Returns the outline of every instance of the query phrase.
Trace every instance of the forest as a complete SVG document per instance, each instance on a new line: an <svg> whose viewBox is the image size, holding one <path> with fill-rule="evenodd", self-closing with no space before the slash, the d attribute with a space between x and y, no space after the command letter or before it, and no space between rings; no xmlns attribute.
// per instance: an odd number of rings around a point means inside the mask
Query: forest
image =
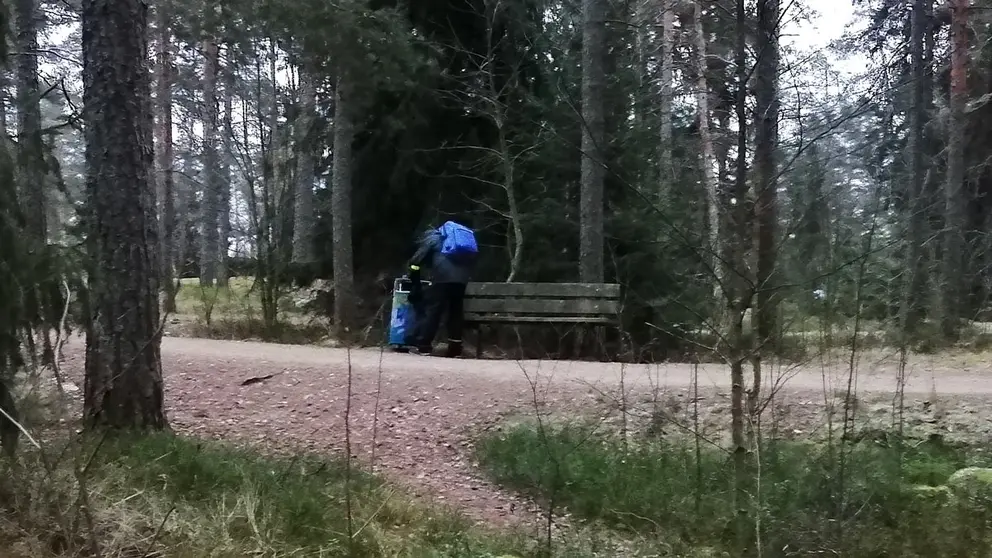
<svg viewBox="0 0 992 558"><path fill-rule="evenodd" d="M0 545L16 556L375 556L512 558L526 556L985 556L992 551L992 386L988 365L992 279L992 4L985 0L850 0L854 20L842 30L814 26L832 4L816 0L283 0L3 0L0 51L0 369ZM503 328L481 363L384 354L392 289L423 231L450 219L472 227L480 243L477 282L619 284L618 328L596 338L535 325ZM600 343L610 362L579 362L582 344Z"/></svg>

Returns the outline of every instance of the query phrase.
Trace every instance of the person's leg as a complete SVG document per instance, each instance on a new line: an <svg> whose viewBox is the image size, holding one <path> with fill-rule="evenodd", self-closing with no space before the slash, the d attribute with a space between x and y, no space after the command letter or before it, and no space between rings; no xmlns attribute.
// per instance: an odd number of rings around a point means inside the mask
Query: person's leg
<svg viewBox="0 0 992 558"><path fill-rule="evenodd" d="M424 290L424 296L420 307L423 311L417 320L417 326L414 338L417 349L423 353L429 353L432 349L434 338L440 325L441 317L446 305L446 295L444 285L436 283Z"/></svg>
<svg viewBox="0 0 992 558"><path fill-rule="evenodd" d="M446 356L451 357L457 357L461 355L463 345L464 323L464 301L466 285L461 283L453 283L446 286L447 304L448 315L447 320L448 346Z"/></svg>

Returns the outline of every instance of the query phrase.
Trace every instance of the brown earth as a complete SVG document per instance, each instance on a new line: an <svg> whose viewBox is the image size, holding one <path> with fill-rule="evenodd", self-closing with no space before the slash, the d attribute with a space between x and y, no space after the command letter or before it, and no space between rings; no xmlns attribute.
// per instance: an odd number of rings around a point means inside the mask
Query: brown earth
<svg viewBox="0 0 992 558"><path fill-rule="evenodd" d="M699 365L699 399L691 397L694 369L689 364L625 365L613 363L444 359L362 349L354 350L184 338L165 338L162 347L169 421L178 432L272 447L340 455L345 445L345 412L349 413L352 455L409 488L415 495L453 506L478 520L500 525L534 517L534 506L484 480L473 463L471 437L483 429L499 428L501 418L556 412L558 417L602 415L611 426L623 421L631 430L655 426L667 432L683 430L698 402L700 429L719 444L729 422L728 371L723 365ZM935 357L915 356L907 368L906 398L907 424L920 432L963 437L982 442L992 441L992 366L984 355L962 354ZM773 412L776 427L791 436L807 436L824 427L827 406L846 390L849 364L840 356L799 367L777 369L765 379L765 394L778 385ZM889 420L898 368L894 356L875 353L861 357L856 378L857 413L868 421L884 425ZM75 338L65 349L64 372L81 383L83 342ZM272 378L243 384L246 380L268 376ZM628 414L615 412L623 406Z"/></svg>

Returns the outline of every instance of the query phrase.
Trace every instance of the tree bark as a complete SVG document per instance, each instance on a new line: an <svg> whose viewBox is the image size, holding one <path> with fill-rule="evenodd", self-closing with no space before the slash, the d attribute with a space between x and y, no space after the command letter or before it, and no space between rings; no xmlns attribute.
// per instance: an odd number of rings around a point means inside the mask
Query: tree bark
<svg viewBox="0 0 992 558"><path fill-rule="evenodd" d="M779 104L778 89L779 67L779 0L759 0L757 8L758 13L757 56L755 75L755 161L757 196L755 209L757 229L756 306L755 311L759 348L755 355L759 357L773 347L776 321L776 299L774 277L777 249L776 230L777 220L777 164ZM749 398L749 414L755 416L761 385L760 357L755 362L753 382Z"/></svg>
<svg viewBox="0 0 992 558"><path fill-rule="evenodd" d="M910 43L912 100L909 115L909 126L907 152L909 175L909 188L907 203L909 211L906 239L906 268L909 273L904 285L900 311L900 320L904 344L917 328L924 315L924 306L922 302L926 281L924 258L924 244L927 220L926 197L924 190L924 182L926 171L924 133L928 83L924 65L924 34L927 26L926 5L930 0L915 0L913 5Z"/></svg>
<svg viewBox="0 0 992 558"><path fill-rule="evenodd" d="M203 131L203 162L205 177L201 207L200 284L204 286L213 286L218 276L219 236L219 213L220 191L222 187L218 153L218 116L217 79L219 71L219 51L217 41L207 40L203 44L204 56L203 101L204 106Z"/></svg>
<svg viewBox="0 0 992 558"><path fill-rule="evenodd" d="M744 406L744 364L748 356L748 341L744 333L744 323L751 298L747 283L747 261L752 233L748 222L747 121L747 39L749 28L745 0L736 0L736 50L735 54L737 145L735 180L726 238L724 240L724 263L727 267L724 277L724 286L728 306L727 349L731 372L731 417L734 472L734 503L737 519L738 551L744 556L751 548L751 533L749 517L749 487L752 476L749 465ZM696 11L701 13L701 7L697 3Z"/></svg>
<svg viewBox="0 0 992 558"><path fill-rule="evenodd" d="M653 43L650 38L649 33L653 19L650 9L655 2L651 0L634 0L631 7L629 2L628 7L633 9L633 13L625 13L628 23L634 30L635 68L637 83L637 89L633 97L632 107L634 120L633 127L638 128L649 123L648 115L650 111L648 100L654 85L651 74L649 70L653 47Z"/></svg>
<svg viewBox="0 0 992 558"><path fill-rule="evenodd" d="M720 302L724 297L720 256L722 251L721 240L718 184L714 169L715 162L713 142L710 131L709 100L709 90L707 76L707 48L702 19L703 5L697 0L694 4L693 14L694 58L696 77L696 86L695 97L697 108L701 149L701 165L707 201L708 231L708 244L706 248L711 254L709 261L714 278L714 299Z"/></svg>
<svg viewBox="0 0 992 558"><path fill-rule="evenodd" d="M7 90L9 82L8 72L4 69L0 69L0 138L4 138L5 142L9 136L9 132L7 122L7 113L8 97Z"/></svg>
<svg viewBox="0 0 992 558"><path fill-rule="evenodd" d="M354 137L353 92L348 79L347 72L341 72L337 80L335 95L334 143L333 148L331 200L334 294L334 322L339 335L346 333L355 323L357 306L355 298L353 258L352 221L352 144Z"/></svg>
<svg viewBox="0 0 992 558"><path fill-rule="evenodd" d="M953 0L951 28L951 75L947 178L945 186L945 219L942 268L942 282L940 290L940 319L941 331L946 339L955 340L959 334L964 286L963 275L966 209L965 174L965 109L968 93L967 75L968 55L968 35L967 20L969 5L968 0Z"/></svg>
<svg viewBox="0 0 992 558"><path fill-rule="evenodd" d="M660 149L658 162L659 182L659 201L663 206L670 198L672 185L675 181L675 175L672 156L673 130L672 132L674 79L673 65L674 61L674 0L660 0L661 36L662 40L660 52L660 95L659 99L660 117Z"/></svg>
<svg viewBox="0 0 992 558"><path fill-rule="evenodd" d="M605 132L604 97L606 86L605 66L606 44L606 0L583 0L583 14L584 18L582 60L582 115L584 123L581 142L580 242L579 259L580 280L584 282L602 282L604 278L604 240L603 235L604 219L603 194L605 178L605 163L604 152Z"/></svg>
<svg viewBox="0 0 992 558"><path fill-rule="evenodd" d="M147 59L147 6L142 0L82 0L83 113L85 125L88 246L92 264L88 273L90 314L87 326L84 401L84 417L90 426L161 429L168 427L163 404L158 294L160 265L158 247L151 130L150 77Z"/></svg>
<svg viewBox="0 0 992 558"><path fill-rule="evenodd" d="M156 10L156 23L158 35L158 49L156 61L156 124L155 153L157 165L157 194L160 211L159 233L163 291L165 296L163 308L164 312L175 312L177 291L175 282L176 254L176 198L175 193L172 108L172 87L173 83L170 22L171 4L169 0L162 1Z"/></svg>
<svg viewBox="0 0 992 558"><path fill-rule="evenodd" d="M218 242L218 265L217 282L219 287L227 287L229 282L229 270L227 265L231 228L231 207L230 203L232 182L233 154L231 147L231 143L233 136L233 112L234 78L233 70L229 67L223 69L224 81L224 90L223 139L218 142L221 150L219 168L220 175L219 182L220 186L218 204L219 237Z"/></svg>
<svg viewBox="0 0 992 558"><path fill-rule="evenodd" d="M292 262L297 263L309 264L316 261L314 242L314 232L316 223L313 197L315 170L314 154L311 146L314 140L312 130L315 118L316 94L312 76L307 67L300 67L300 94L301 108L297 123L297 131L296 145L298 162L296 188L294 200L294 223L292 253Z"/></svg>
<svg viewBox="0 0 992 558"><path fill-rule="evenodd" d="M16 88L18 123L18 154L20 186L20 197L24 214L28 216L27 229L32 241L43 244L47 242L47 225L44 148L41 132L41 117L38 69L38 28L42 21L38 0L16 0L14 7L17 26L17 43L19 52L17 58L17 84Z"/></svg>
<svg viewBox="0 0 992 558"><path fill-rule="evenodd" d="M32 244L32 251L39 252L46 249L48 241L49 205L46 186L47 164L45 158L45 148L41 132L42 123L38 69L38 29L44 24L38 0L17 0L14 5L17 25L17 41L19 52L17 59L17 81L16 85L18 126L18 141L17 146L19 197L21 208L26 218L26 240ZM40 333L43 345L43 365L50 365L55 361L49 329L42 326ZM33 291L28 293L29 304L40 310L41 302Z"/></svg>

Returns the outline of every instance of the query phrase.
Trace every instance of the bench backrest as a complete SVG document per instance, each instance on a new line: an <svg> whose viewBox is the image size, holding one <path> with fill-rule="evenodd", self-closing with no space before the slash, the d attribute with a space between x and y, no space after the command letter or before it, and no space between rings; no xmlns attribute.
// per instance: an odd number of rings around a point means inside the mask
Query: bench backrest
<svg viewBox="0 0 992 558"><path fill-rule="evenodd" d="M482 315L537 316L558 317L615 317L619 311L620 284L568 283L495 283L485 283L479 282L466 285L465 314Z"/></svg>

